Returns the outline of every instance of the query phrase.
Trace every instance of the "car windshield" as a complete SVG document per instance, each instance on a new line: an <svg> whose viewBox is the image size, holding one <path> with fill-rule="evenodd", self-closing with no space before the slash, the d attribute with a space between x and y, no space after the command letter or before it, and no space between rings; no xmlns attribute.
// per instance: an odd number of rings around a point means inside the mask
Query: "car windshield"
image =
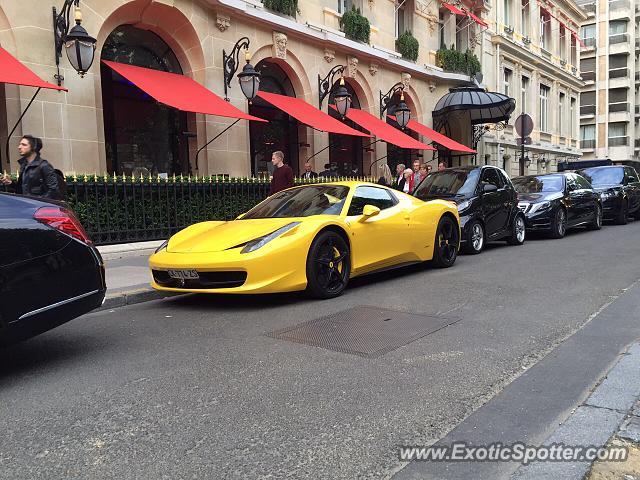
<svg viewBox="0 0 640 480"><path fill-rule="evenodd" d="M458 196L471 196L475 191L478 181L480 169L475 169L470 171L460 170L447 170L439 172L434 172L430 174L421 182L414 195L422 200L426 200L432 198Z"/></svg>
<svg viewBox="0 0 640 480"><path fill-rule="evenodd" d="M582 175L595 187L603 185L610 185L621 184L623 181L624 173L623 168L616 167L612 168L593 168L584 170L578 173Z"/></svg>
<svg viewBox="0 0 640 480"><path fill-rule="evenodd" d="M564 190L564 183L562 175L546 175L544 176L518 177L512 180L512 181L517 192L522 194L549 192L560 192Z"/></svg>
<svg viewBox="0 0 640 480"><path fill-rule="evenodd" d="M260 204L248 211L241 219L307 217L314 215L339 215L345 202L349 189L348 187L336 185L310 185L280 192L275 194Z"/></svg>

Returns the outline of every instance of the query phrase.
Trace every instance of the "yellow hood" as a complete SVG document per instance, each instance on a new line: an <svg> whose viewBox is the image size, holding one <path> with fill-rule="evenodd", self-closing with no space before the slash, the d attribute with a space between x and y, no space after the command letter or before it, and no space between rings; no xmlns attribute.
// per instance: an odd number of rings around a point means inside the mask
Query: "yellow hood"
<svg viewBox="0 0 640 480"><path fill-rule="evenodd" d="M259 219L237 220L225 222L202 222L189 227L179 232L171 238L168 244L167 251L171 253L196 253L219 252L255 239L268 234L296 220L292 218L274 218L272 219Z"/></svg>

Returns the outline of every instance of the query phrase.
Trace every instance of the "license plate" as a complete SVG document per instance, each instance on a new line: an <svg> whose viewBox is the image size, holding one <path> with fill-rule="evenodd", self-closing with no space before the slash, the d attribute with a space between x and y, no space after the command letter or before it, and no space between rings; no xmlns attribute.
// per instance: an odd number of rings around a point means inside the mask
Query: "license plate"
<svg viewBox="0 0 640 480"><path fill-rule="evenodd" d="M168 273L171 278L186 280L191 279L199 279L199 276L196 270L168 270Z"/></svg>

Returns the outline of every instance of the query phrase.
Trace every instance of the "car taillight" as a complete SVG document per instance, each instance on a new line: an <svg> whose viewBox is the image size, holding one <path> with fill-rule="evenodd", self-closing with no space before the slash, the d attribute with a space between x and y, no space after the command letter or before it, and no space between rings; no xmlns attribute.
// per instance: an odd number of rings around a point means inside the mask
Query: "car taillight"
<svg viewBox="0 0 640 480"><path fill-rule="evenodd" d="M34 217L37 221L56 229L81 241L89 245L93 243L80 223L72 212L62 207L52 206L40 207L35 213Z"/></svg>

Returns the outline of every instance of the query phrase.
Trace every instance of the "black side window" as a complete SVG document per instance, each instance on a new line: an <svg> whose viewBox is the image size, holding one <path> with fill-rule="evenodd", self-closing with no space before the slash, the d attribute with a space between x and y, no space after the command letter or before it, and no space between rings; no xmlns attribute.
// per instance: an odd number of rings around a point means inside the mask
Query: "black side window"
<svg viewBox="0 0 640 480"><path fill-rule="evenodd" d="M386 190L382 188L364 186L357 188L352 199L347 215L349 216L356 215L362 215L364 206L367 205L371 205L377 207L382 210L392 207L396 204L395 198Z"/></svg>
<svg viewBox="0 0 640 480"><path fill-rule="evenodd" d="M639 181L637 173L633 167L625 167L625 171L628 183L634 183Z"/></svg>
<svg viewBox="0 0 640 480"><path fill-rule="evenodd" d="M514 188L508 176L503 171L499 170L497 170L502 181L505 187L509 189L514 189Z"/></svg>
<svg viewBox="0 0 640 480"><path fill-rule="evenodd" d="M503 188L503 183L501 177L497 169L491 168L486 168L483 172L482 176L481 181L482 182L495 185L498 188Z"/></svg>
<svg viewBox="0 0 640 480"><path fill-rule="evenodd" d="M580 188L577 182L575 177L569 174L566 178L567 187L568 191L578 190Z"/></svg>
<svg viewBox="0 0 640 480"><path fill-rule="evenodd" d="M583 189L591 189L592 187L590 183L583 177L580 175L576 175L576 181L578 185L578 188Z"/></svg>

